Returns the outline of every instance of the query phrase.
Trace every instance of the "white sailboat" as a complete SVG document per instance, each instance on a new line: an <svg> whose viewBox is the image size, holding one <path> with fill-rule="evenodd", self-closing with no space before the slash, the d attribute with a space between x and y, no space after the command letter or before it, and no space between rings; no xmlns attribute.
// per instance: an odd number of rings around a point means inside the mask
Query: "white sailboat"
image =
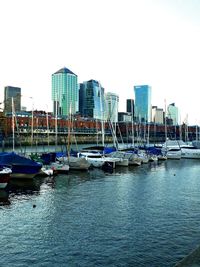
<svg viewBox="0 0 200 267"><path fill-rule="evenodd" d="M69 166L68 162L61 161L57 159L57 161L56 162L52 162L51 165L52 170L56 173L67 174L69 171ZM58 126L57 122L58 118L58 99L56 99L56 106L55 123L55 152L57 151L58 139ZM49 129L46 130L49 131Z"/></svg>
<svg viewBox="0 0 200 267"><path fill-rule="evenodd" d="M167 157L167 159L181 159L181 150L178 142L176 141L178 140L170 140L167 136L167 130L166 113L166 99L165 101L165 132L165 142L162 146L162 150L161 148L162 153L166 155Z"/></svg>
<svg viewBox="0 0 200 267"><path fill-rule="evenodd" d="M70 106L69 118L68 133L68 140L67 151L67 155L68 156L64 157L57 158L59 162L64 163L69 165L70 170L88 170L91 164L85 159L87 158L75 157L70 155L71 136L72 121L71 104Z"/></svg>
<svg viewBox="0 0 200 267"><path fill-rule="evenodd" d="M167 139L165 143L163 144L161 152L162 151L165 155L166 153L167 159L181 159L182 155L181 149L179 144L177 140L171 140Z"/></svg>

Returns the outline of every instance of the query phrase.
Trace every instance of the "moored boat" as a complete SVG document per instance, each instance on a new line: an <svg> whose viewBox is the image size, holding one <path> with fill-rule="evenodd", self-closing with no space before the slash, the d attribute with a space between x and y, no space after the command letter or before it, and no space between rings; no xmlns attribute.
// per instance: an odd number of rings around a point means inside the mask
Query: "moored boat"
<svg viewBox="0 0 200 267"><path fill-rule="evenodd" d="M60 163L64 163L69 165L69 169L72 170L80 170L80 171L84 170L88 170L91 164L86 160L87 159L83 157L83 158L76 157L72 156L67 157L65 156L59 156L61 157L57 157L57 159Z"/></svg>
<svg viewBox="0 0 200 267"><path fill-rule="evenodd" d="M0 167L7 167L11 169L12 171L10 175L11 179L13 178L16 179L31 179L35 177L35 176L39 174L42 166L42 164L36 162L22 155L20 155L14 152L4 152L0 153Z"/></svg>
<svg viewBox="0 0 200 267"><path fill-rule="evenodd" d="M68 174L69 170L69 165L67 163L63 162L52 162L50 166L54 173L63 174Z"/></svg>
<svg viewBox="0 0 200 267"><path fill-rule="evenodd" d="M167 159L181 159L182 155L180 144L180 141L178 140L169 140L169 139L162 145L162 149L161 150L163 154L167 156Z"/></svg>
<svg viewBox="0 0 200 267"><path fill-rule="evenodd" d="M10 180L10 175L12 172L13 171L9 168L2 168L0 171L0 189L2 189L6 188L6 187L8 184Z"/></svg>
<svg viewBox="0 0 200 267"><path fill-rule="evenodd" d="M85 158L91 165L91 167L97 168L101 168L104 164L105 162L103 158L102 159L102 154L98 153L100 152L92 151L84 151L82 152L81 152L77 154L78 158Z"/></svg>

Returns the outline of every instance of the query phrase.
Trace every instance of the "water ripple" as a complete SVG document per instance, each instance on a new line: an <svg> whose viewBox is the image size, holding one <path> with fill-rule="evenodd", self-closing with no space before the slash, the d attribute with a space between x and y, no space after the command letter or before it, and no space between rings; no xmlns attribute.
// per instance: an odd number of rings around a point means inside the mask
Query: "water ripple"
<svg viewBox="0 0 200 267"><path fill-rule="evenodd" d="M39 180L26 184L11 184L9 192L3 191L0 195L0 202L8 204L0 206L1 246L1 266L92 266L124 266L165 267L172 266L184 256L200 242L200 216L199 212L200 196L199 162L182 160L180 161L168 161L163 163L144 165L140 167L120 168L111 173L107 174L100 170L92 170L91 172L75 173Z"/></svg>

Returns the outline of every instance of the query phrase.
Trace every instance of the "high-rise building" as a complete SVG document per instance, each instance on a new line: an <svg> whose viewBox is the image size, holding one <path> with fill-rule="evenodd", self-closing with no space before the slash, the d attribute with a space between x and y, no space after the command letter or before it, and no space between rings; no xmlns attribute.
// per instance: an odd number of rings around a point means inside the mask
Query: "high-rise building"
<svg viewBox="0 0 200 267"><path fill-rule="evenodd" d="M152 122L156 123L157 124L163 124L164 122L164 113L163 109L159 108L156 106L152 106Z"/></svg>
<svg viewBox="0 0 200 267"><path fill-rule="evenodd" d="M10 86L6 86L5 88L4 86L4 112L7 113L12 112L12 98L13 100L13 107L15 112L20 112L21 110L21 88L17 87Z"/></svg>
<svg viewBox="0 0 200 267"><path fill-rule="evenodd" d="M78 86L77 75L75 74L70 70L65 67L52 74L52 93L53 109L53 113L59 115L64 115L69 116L70 113L75 114L78 110L79 97Z"/></svg>
<svg viewBox="0 0 200 267"><path fill-rule="evenodd" d="M171 103L173 104L169 104L167 108L167 115L166 113L168 120L171 120L173 125L178 125L179 123L179 118L178 120L179 116L179 112L178 109L175 105L175 103Z"/></svg>
<svg viewBox="0 0 200 267"><path fill-rule="evenodd" d="M118 109L119 101L119 97L118 95L114 93L108 92L106 95L106 116L109 121L114 122L118 122Z"/></svg>
<svg viewBox="0 0 200 267"><path fill-rule="evenodd" d="M92 118L102 120L104 119L105 107L104 92L104 88L102 87L101 86L99 82L95 80L90 80L84 82L80 84L79 95L79 111L81 114L83 116Z"/></svg>
<svg viewBox="0 0 200 267"><path fill-rule="evenodd" d="M85 98L86 96L85 88L85 84L84 83L80 83L79 86L79 112L81 116L85 116L84 113Z"/></svg>
<svg viewBox="0 0 200 267"><path fill-rule="evenodd" d="M151 87L148 85L140 85L138 86L134 86L135 98L135 111L134 109L135 116L137 121L150 122L151 120Z"/></svg>
<svg viewBox="0 0 200 267"><path fill-rule="evenodd" d="M133 113L134 116L134 100L132 99L127 99L126 102L126 112L131 113Z"/></svg>

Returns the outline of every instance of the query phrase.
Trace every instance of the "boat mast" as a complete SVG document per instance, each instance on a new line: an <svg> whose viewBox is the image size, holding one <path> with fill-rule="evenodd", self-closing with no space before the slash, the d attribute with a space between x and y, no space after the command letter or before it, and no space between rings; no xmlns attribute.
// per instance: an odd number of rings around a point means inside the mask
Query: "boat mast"
<svg viewBox="0 0 200 267"><path fill-rule="evenodd" d="M68 161L69 163L70 155L70 143L71 135L70 137L71 131L71 124L72 116L71 118L72 114L71 107L71 102L70 104L69 114L68 125L68 142L67 149Z"/></svg>
<svg viewBox="0 0 200 267"><path fill-rule="evenodd" d="M104 139L105 137L104 128L104 117L103 102L102 89L99 81L100 96L100 102L101 116L101 124L102 138L102 145L103 147L105 143Z"/></svg>
<svg viewBox="0 0 200 267"><path fill-rule="evenodd" d="M167 128L166 115L166 99L164 100L165 102L165 118L164 116L165 124L165 141L167 141Z"/></svg>
<svg viewBox="0 0 200 267"><path fill-rule="evenodd" d="M149 143L150 130L150 123L148 121L147 130L147 145L149 148L149 144L150 142Z"/></svg>
<svg viewBox="0 0 200 267"><path fill-rule="evenodd" d="M58 141L57 143L58 135L58 128L57 124L58 116L58 96L56 99L56 107L55 122L55 151L57 151L57 145Z"/></svg>
<svg viewBox="0 0 200 267"><path fill-rule="evenodd" d="M48 114L48 110L47 110L46 114L46 118L47 130L47 135L48 149L48 153L49 151L49 121ZM46 108L48 109L48 107Z"/></svg>
<svg viewBox="0 0 200 267"><path fill-rule="evenodd" d="M182 140L182 128L181 115L180 116L180 121L179 132L180 140Z"/></svg>
<svg viewBox="0 0 200 267"><path fill-rule="evenodd" d="M132 135L132 143L133 149L135 147L134 142L135 144L134 137L134 132L133 119L134 121L133 114L133 101L131 98L131 121Z"/></svg>
<svg viewBox="0 0 200 267"><path fill-rule="evenodd" d="M15 129L14 118L14 101L12 96L12 139L13 143L12 141L13 145L13 153L15 149L15 136L14 129L15 131L14 127Z"/></svg>
<svg viewBox="0 0 200 267"><path fill-rule="evenodd" d="M32 147L33 147L33 123L34 121L33 121L33 109L34 109L34 106L33 106L33 101L32 101L32 112L31 112L31 151L32 151ZM32 99L33 100L33 99Z"/></svg>

